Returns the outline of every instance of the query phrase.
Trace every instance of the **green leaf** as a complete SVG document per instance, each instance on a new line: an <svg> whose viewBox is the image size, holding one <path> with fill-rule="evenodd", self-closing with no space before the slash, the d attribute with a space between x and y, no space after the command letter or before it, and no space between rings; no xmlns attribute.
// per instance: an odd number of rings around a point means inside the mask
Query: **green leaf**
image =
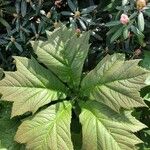
<svg viewBox="0 0 150 150"><path fill-rule="evenodd" d="M143 13L141 11L138 15L138 27L141 32L145 31L144 30L145 23Z"/></svg>
<svg viewBox="0 0 150 150"><path fill-rule="evenodd" d="M150 93L146 94L147 95L143 98L146 100L150 102Z"/></svg>
<svg viewBox="0 0 150 150"><path fill-rule="evenodd" d="M123 34L124 39L127 39L129 36L129 32L127 26L125 29L124 27Z"/></svg>
<svg viewBox="0 0 150 150"><path fill-rule="evenodd" d="M72 12L66 11L62 11L61 14L67 16L73 16L74 14Z"/></svg>
<svg viewBox="0 0 150 150"><path fill-rule="evenodd" d="M13 43L11 41L7 44L6 49L7 50L11 47Z"/></svg>
<svg viewBox="0 0 150 150"><path fill-rule="evenodd" d="M107 23L104 25L108 27L119 25L122 23L119 21L112 21Z"/></svg>
<svg viewBox="0 0 150 150"><path fill-rule="evenodd" d="M84 9L82 9L81 14L86 14L91 13L95 8L96 10L97 5L92 5L94 6L90 6Z"/></svg>
<svg viewBox="0 0 150 150"><path fill-rule="evenodd" d="M77 6L71 1L73 0L67 0L67 2L71 10L74 12L77 10Z"/></svg>
<svg viewBox="0 0 150 150"><path fill-rule="evenodd" d="M20 124L20 120L17 118L10 119L11 107L11 105L7 103L5 105L0 101L0 150L2 150L2 148L4 148L10 150L24 150L24 146L19 144L18 143L14 141L14 137L16 133L17 129Z"/></svg>
<svg viewBox="0 0 150 150"><path fill-rule="evenodd" d="M106 34L108 36L109 36L118 30L118 26L115 26L111 28Z"/></svg>
<svg viewBox="0 0 150 150"><path fill-rule="evenodd" d="M7 29L11 29L11 27L7 21L1 17L0 18L0 23L6 27Z"/></svg>
<svg viewBox="0 0 150 150"><path fill-rule="evenodd" d="M27 2L23 0L21 3L21 12L23 18L26 14L27 10Z"/></svg>
<svg viewBox="0 0 150 150"><path fill-rule="evenodd" d="M7 150L7 148L4 148L1 143L1 140L0 143L0 150Z"/></svg>
<svg viewBox="0 0 150 150"><path fill-rule="evenodd" d="M144 80L145 81L148 74L148 71L147 71L142 68L138 66L139 60L135 60L125 61L124 55L122 54L115 54L111 56L107 55L100 63L99 62L95 69L88 73L86 77L83 80L81 84L81 90L84 94L85 95L90 97L90 99L98 101L103 103L107 105L118 112L121 107L128 109L135 107L137 107L146 106L146 105L140 96L139 92L141 88L145 86Z"/></svg>
<svg viewBox="0 0 150 150"><path fill-rule="evenodd" d="M46 65L48 68L62 80L69 83L70 85L77 86L79 85L81 79L81 75L84 62L88 52L89 46L89 33L84 33L79 37L78 38L75 31L70 29L70 30L65 27L61 27L53 32L54 33L48 32L47 33L48 37L48 41L44 42L42 41L36 42L32 42L33 47L38 57L39 61Z"/></svg>
<svg viewBox="0 0 150 150"><path fill-rule="evenodd" d="M136 27L132 25L131 27L131 31L136 35L141 45L142 45L144 41L143 42L144 38L144 34Z"/></svg>
<svg viewBox="0 0 150 150"><path fill-rule="evenodd" d="M150 130L145 130L145 134L146 132L149 136L150 134Z"/></svg>
<svg viewBox="0 0 150 150"><path fill-rule="evenodd" d="M22 46L20 44L16 42L14 42L14 44L19 51L22 52L23 52Z"/></svg>
<svg viewBox="0 0 150 150"><path fill-rule="evenodd" d="M144 51L144 57L140 64L141 66L149 70L150 70L150 52L148 51ZM144 98L145 100L150 101L150 97L149 86L145 88L143 92L144 92L145 97ZM150 72L149 75L146 80L145 83L148 85L150 85Z"/></svg>
<svg viewBox="0 0 150 150"><path fill-rule="evenodd" d="M18 125L18 121L17 119L13 119L9 120L11 119L7 117L8 118L4 117L6 118L1 118L0 121L0 134L1 132L0 137L0 139L3 146L7 148L13 147L14 144L16 144L13 139L14 139L15 134L17 130Z"/></svg>
<svg viewBox="0 0 150 150"><path fill-rule="evenodd" d="M119 28L112 36L110 40L110 43L112 43L119 38L122 34L124 26L123 26Z"/></svg>
<svg viewBox="0 0 150 150"><path fill-rule="evenodd" d="M140 65L145 68L149 70L150 70L150 52L148 51L144 51L144 57L141 62Z"/></svg>
<svg viewBox="0 0 150 150"><path fill-rule="evenodd" d="M16 138L15 138L18 142L27 144L27 149L33 149L52 150L73 150L73 146L71 140L70 128L71 118L71 104L68 102L64 103L62 103L53 105L43 110L37 114L31 119L24 121L17 131Z"/></svg>
<svg viewBox="0 0 150 150"><path fill-rule="evenodd" d="M86 31L87 29L86 25L83 20L79 18L78 20L83 30Z"/></svg>
<svg viewBox="0 0 150 150"><path fill-rule="evenodd" d="M133 19L138 16L138 12L137 11L132 14L130 14L132 15L128 18L133 21L129 22L132 24L133 24L134 20L131 19Z"/></svg>
<svg viewBox="0 0 150 150"><path fill-rule="evenodd" d="M65 98L66 97L64 93L66 89L64 85L59 81L57 77L54 76L51 72L40 65L38 63L34 58L30 59L19 57L15 57L17 67L17 71L15 72L5 72L5 77L0 83L0 93L2 93L2 99L3 99L7 101L11 101L15 103L13 103L12 113L12 117L18 115L24 114L26 112L30 111L34 113L35 112L42 106L51 102L52 101Z"/></svg>
<svg viewBox="0 0 150 150"><path fill-rule="evenodd" d="M129 0L122 0L122 6L124 6L128 4Z"/></svg>
<svg viewBox="0 0 150 150"><path fill-rule="evenodd" d="M146 127L145 125L141 123L137 120L131 115L131 111L123 111L120 113L118 113L114 111L105 105L101 103L94 101L90 101L86 103L83 105L82 103L82 111L80 115L80 121L82 125L83 142L82 149L97 150L134 150L136 144L138 144L142 142L141 140L136 137L133 133L138 131Z"/></svg>
<svg viewBox="0 0 150 150"><path fill-rule="evenodd" d="M3 75L3 71L0 67L0 79L1 79Z"/></svg>
<svg viewBox="0 0 150 150"><path fill-rule="evenodd" d="M143 39L144 37L144 35L141 31L137 30L139 29L134 26L131 26L131 31L138 36L139 40L140 38Z"/></svg>
<svg viewBox="0 0 150 150"><path fill-rule="evenodd" d="M142 12L149 17L150 17L150 9L146 9Z"/></svg>

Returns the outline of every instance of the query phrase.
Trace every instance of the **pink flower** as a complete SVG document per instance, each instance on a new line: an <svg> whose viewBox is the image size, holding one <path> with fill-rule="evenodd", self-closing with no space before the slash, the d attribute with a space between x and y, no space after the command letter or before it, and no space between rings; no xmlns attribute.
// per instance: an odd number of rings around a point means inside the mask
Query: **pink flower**
<svg viewBox="0 0 150 150"><path fill-rule="evenodd" d="M122 14L120 18L120 22L125 25L126 24L129 22L129 18L126 14Z"/></svg>
<svg viewBox="0 0 150 150"><path fill-rule="evenodd" d="M77 33L81 33L81 31L78 27L76 30Z"/></svg>

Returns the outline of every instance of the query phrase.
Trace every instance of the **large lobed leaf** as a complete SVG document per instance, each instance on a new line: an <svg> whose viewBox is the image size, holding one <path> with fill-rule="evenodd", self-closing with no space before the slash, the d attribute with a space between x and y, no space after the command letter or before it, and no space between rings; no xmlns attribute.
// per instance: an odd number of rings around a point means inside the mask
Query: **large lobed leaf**
<svg viewBox="0 0 150 150"><path fill-rule="evenodd" d="M133 117L132 116L130 111L124 111L120 113L120 114L115 111L111 109L107 106L99 102L94 101L90 101L82 105L82 111L80 115L80 121L82 125L83 142L82 149L87 150L134 150L135 148L135 144L138 144L142 142L141 140L136 137L133 133L138 131L146 127L145 125L141 123Z"/></svg>
<svg viewBox="0 0 150 150"><path fill-rule="evenodd" d="M68 102L63 102L65 103L56 104L49 107L35 115L32 119L24 121L20 127L19 128L16 135L16 140L21 143L26 143L27 145L27 149L40 150L73 150L73 146L71 140L70 126L71 120L71 104Z"/></svg>
<svg viewBox="0 0 150 150"><path fill-rule="evenodd" d="M142 142L133 134L146 126L139 122L135 118L131 116L131 111L121 111L121 107L128 109L141 106L146 106L140 97L139 90L146 85L144 82L148 72L138 66L139 60L135 60L125 61L124 55L116 54L111 56L107 56L90 72L86 76L81 83L80 94L85 96L89 100L84 104L80 104L81 108L80 121L82 125L83 141L82 149L88 150L133 150L136 144ZM48 32L48 42L43 42L41 41L32 43L38 58L48 69L45 68L37 62L34 58L30 59L18 57L15 57L17 67L17 71L13 72L5 72L5 77L0 82L0 92L2 95L2 99L14 102L12 112L12 116L21 115L29 111L34 113L41 107L59 99L65 100L67 92L73 95L67 95L67 98L77 96L78 99L79 97L78 93L69 92L61 81L65 82L72 88L80 86L82 68L88 52L89 44L88 45L89 34L85 33L79 37L76 36L75 32L64 27L56 30L52 33ZM17 132L15 139L17 142L27 144L27 149L48 150L62 150L73 150L73 145L71 139L70 126L72 105L68 102L60 102L47 107L43 107L41 111L28 118L22 123ZM74 135L72 135L72 139L75 136L78 138L80 136ZM77 143L75 137L73 143ZM116 112L120 110L120 113Z"/></svg>
<svg viewBox="0 0 150 150"><path fill-rule="evenodd" d="M147 71L144 69L138 66L139 60L135 60L125 61L124 55L120 54L115 54L111 56L107 55L100 63L99 62L95 69L88 73L86 77L83 80L81 84L81 89L84 94L85 95L90 97L90 99L98 101L103 103L115 110L118 111L122 107L128 109L135 107L146 106L146 105L140 96L139 92L141 88L145 86L145 82L147 75Z"/></svg>
<svg viewBox="0 0 150 150"><path fill-rule="evenodd" d="M75 31L70 29L70 30L65 27L63 27L58 29L51 33L52 32L47 32L48 39L49 40L45 42L41 41L36 42L32 42L33 47L38 57L39 61L40 61L44 64L52 71L62 80L69 83L73 86L78 86L80 82L83 65L88 52L89 46L89 33L84 33L79 37L78 38L75 32Z"/></svg>
<svg viewBox="0 0 150 150"><path fill-rule="evenodd" d="M30 59L18 57L15 57L17 67L17 71L14 72L10 72L6 71L5 73L5 77L0 83L0 93L2 93L2 99L5 100L14 102L12 110L12 117L18 115L20 115L26 112L30 111L34 113L35 112L42 106L51 102L52 101L64 98L66 97L64 93L66 90L64 85L59 81L57 77L56 77L48 70L43 67L34 59Z"/></svg>

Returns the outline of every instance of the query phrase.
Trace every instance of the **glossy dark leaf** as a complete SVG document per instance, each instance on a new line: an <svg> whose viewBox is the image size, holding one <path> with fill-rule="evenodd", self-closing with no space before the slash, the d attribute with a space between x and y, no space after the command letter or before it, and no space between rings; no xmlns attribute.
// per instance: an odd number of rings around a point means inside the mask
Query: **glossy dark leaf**
<svg viewBox="0 0 150 150"><path fill-rule="evenodd" d="M61 14L65 16L73 16L74 14L72 12L66 11L62 11Z"/></svg>
<svg viewBox="0 0 150 150"><path fill-rule="evenodd" d="M71 10L74 12L77 10L77 6L71 1L73 0L67 0L67 2Z"/></svg>
<svg viewBox="0 0 150 150"><path fill-rule="evenodd" d="M145 31L144 30L145 23L143 13L141 11L138 15L138 27L141 32Z"/></svg>
<svg viewBox="0 0 150 150"><path fill-rule="evenodd" d="M24 0L22 0L21 3L21 13L23 17L26 15L27 9L27 2Z"/></svg>
<svg viewBox="0 0 150 150"><path fill-rule="evenodd" d="M22 52L23 52L22 46L20 44L16 42L14 42L14 44L19 51Z"/></svg>
<svg viewBox="0 0 150 150"><path fill-rule="evenodd" d="M123 29L124 27L123 26L119 28L112 36L110 40L110 43L112 43L116 40L122 35Z"/></svg>
<svg viewBox="0 0 150 150"><path fill-rule="evenodd" d="M84 21L81 20L83 19L78 18L80 19L78 19L80 24L82 28L82 29L86 31L87 30L86 23L85 25Z"/></svg>
<svg viewBox="0 0 150 150"><path fill-rule="evenodd" d="M82 9L81 14L85 14L90 13L95 9L96 9L97 6L95 5L93 6L91 6L84 9Z"/></svg>
<svg viewBox="0 0 150 150"><path fill-rule="evenodd" d="M122 23L119 21L112 21L107 23L104 25L108 27L119 25Z"/></svg>

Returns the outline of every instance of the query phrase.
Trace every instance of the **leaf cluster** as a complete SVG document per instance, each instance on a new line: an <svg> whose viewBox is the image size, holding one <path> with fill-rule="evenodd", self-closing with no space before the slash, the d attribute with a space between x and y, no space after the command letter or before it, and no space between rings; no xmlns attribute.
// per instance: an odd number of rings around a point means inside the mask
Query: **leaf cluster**
<svg viewBox="0 0 150 150"><path fill-rule="evenodd" d="M88 72L83 72L83 64L88 54L89 46L89 39L90 33L85 32L81 36L77 36L73 30L69 30L65 27L62 27L52 32L47 31L48 41L33 41L32 44L38 60L40 64L32 57L31 59L15 56L17 70L14 72L4 71L5 77L0 82L0 91L3 100L13 102L11 117L19 116L31 111L33 114L26 118L19 127L14 138L17 142L26 144L26 149L69 149L88 149L121 150L126 149L131 150L136 149L136 145L142 142L141 140L134 135L134 133L146 127L146 126L134 118L131 114L133 108L138 107L146 107L146 105L140 96L139 90L145 86L144 82L149 72L146 70L138 66L139 60L135 60L125 61L124 55L122 54L107 55L103 60L99 62L95 68ZM75 123L79 128L77 129L74 127Z"/></svg>

